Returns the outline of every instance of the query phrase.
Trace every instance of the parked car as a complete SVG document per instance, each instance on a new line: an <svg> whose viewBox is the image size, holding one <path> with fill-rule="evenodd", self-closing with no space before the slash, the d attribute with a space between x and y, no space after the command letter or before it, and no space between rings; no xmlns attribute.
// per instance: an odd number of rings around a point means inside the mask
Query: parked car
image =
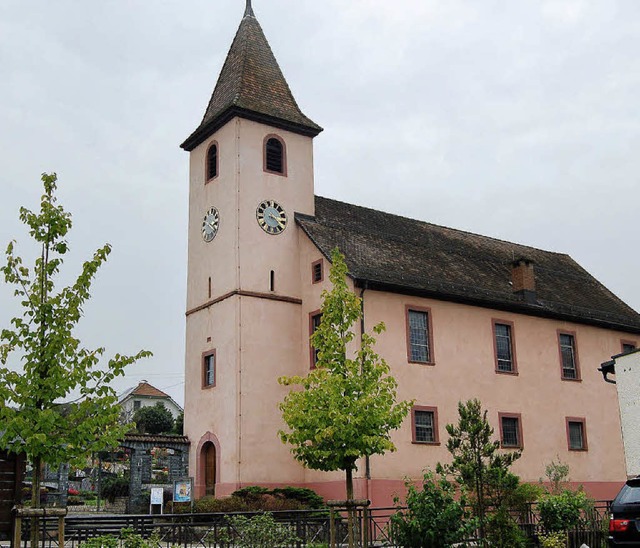
<svg viewBox="0 0 640 548"><path fill-rule="evenodd" d="M610 547L640 548L640 476L627 481L613 501L611 507L608 542Z"/></svg>

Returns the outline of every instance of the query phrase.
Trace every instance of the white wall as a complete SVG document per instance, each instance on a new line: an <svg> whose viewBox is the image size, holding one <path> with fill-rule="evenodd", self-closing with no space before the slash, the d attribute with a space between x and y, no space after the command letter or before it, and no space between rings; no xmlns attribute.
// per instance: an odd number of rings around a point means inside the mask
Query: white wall
<svg viewBox="0 0 640 548"><path fill-rule="evenodd" d="M627 475L629 477L640 475L640 350L615 358L615 377L618 393Z"/></svg>

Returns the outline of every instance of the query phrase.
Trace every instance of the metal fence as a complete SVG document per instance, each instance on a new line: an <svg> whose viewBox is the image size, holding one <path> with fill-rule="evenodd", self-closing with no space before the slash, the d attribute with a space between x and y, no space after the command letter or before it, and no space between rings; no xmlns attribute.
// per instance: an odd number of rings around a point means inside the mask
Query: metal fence
<svg viewBox="0 0 640 548"><path fill-rule="evenodd" d="M154 537L160 547L208 548L225 547L223 538L228 538L230 525L229 517L235 515L254 516L258 513L212 514L116 515L68 516L65 521L64 543L59 542L57 520L45 518L41 524L41 548L77 548L89 539L104 535L119 535L121 530L128 529L145 538ZM311 545L320 546L329 546L331 535L331 516L329 510L317 510L271 512L277 522L288 527L299 541L291 544L289 548L300 548ZM361 539L368 539L367 547L396 547L387 524L397 508L382 508L368 509L358 508L356 512L356 538L360 539L359 546L364 546ZM607 535L606 528L610 502L598 501L591 515L586 516L581 527L568 532L568 548L579 548L583 543L592 548L606 548ZM538 545L537 538L543 531L535 504L531 504L514 516L534 547ZM334 523L337 545L344 546L347 542L347 527L346 510L337 509ZM25 526L22 537L22 547L28 548L29 530ZM474 539L469 539L469 544L474 545Z"/></svg>

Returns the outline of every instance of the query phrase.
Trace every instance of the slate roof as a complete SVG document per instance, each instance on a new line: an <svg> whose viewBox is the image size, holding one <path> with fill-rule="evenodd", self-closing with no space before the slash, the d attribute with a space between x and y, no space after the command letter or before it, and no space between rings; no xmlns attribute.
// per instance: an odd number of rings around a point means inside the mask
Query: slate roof
<svg viewBox="0 0 640 548"><path fill-rule="evenodd" d="M192 134L181 146L189 152L235 116L247 118L306 135L315 136L323 129L303 114L296 102L271 49L259 23L248 5L224 64L200 126Z"/></svg>
<svg viewBox="0 0 640 548"><path fill-rule="evenodd" d="M640 315L618 298L568 256L432 224L317 196L315 200L316 217L296 214L296 222L327 258L336 245L345 255L349 271L357 286L457 302L606 327L632 333L640 333ZM536 282L536 302L529 303L513 292L511 284L511 263L517 258L526 258L534 262Z"/></svg>

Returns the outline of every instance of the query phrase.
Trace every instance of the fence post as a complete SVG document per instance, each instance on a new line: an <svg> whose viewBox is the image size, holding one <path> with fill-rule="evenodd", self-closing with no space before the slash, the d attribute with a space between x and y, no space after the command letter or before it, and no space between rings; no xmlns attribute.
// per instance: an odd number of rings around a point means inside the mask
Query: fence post
<svg viewBox="0 0 640 548"><path fill-rule="evenodd" d="M18 513L16 508L14 508L15 517L12 544L12 548L20 548L21 541L22 523L22 516Z"/></svg>
<svg viewBox="0 0 640 548"><path fill-rule="evenodd" d="M335 511L333 507L330 507L330 548L336 548L336 541L335 520Z"/></svg>
<svg viewBox="0 0 640 548"><path fill-rule="evenodd" d="M369 548L369 532L370 520L369 505L371 501L367 501L369 504L365 505L363 511L363 544L365 548Z"/></svg>

